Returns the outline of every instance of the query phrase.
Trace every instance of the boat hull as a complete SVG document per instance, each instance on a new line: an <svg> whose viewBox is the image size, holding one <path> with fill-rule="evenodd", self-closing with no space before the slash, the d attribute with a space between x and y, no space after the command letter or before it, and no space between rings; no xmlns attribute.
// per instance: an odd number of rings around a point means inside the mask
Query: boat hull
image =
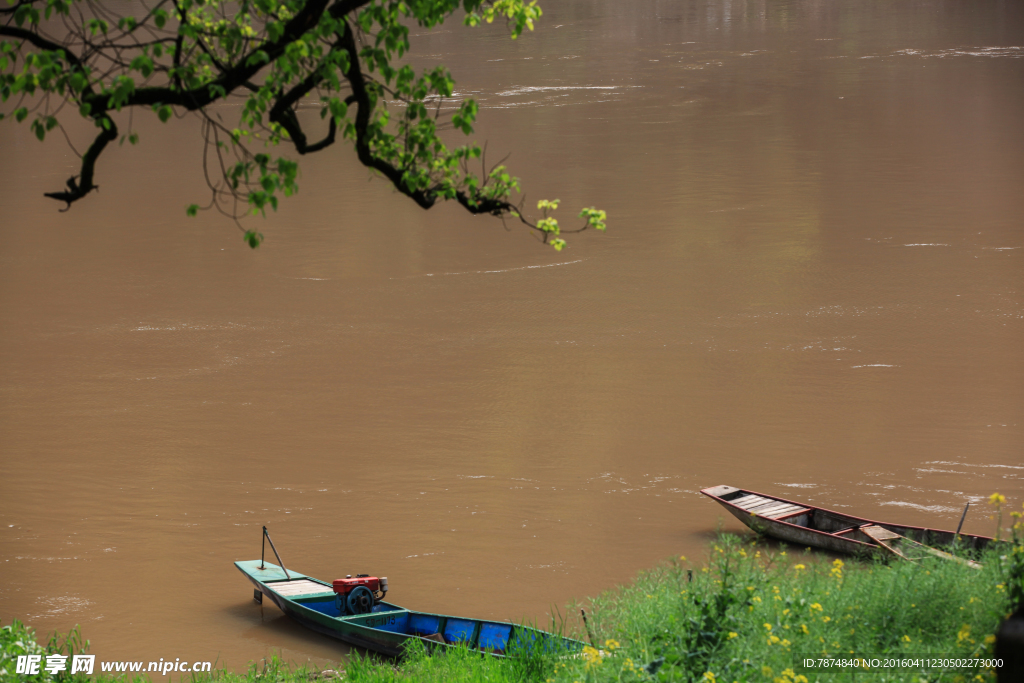
<svg viewBox="0 0 1024 683"><path fill-rule="evenodd" d="M504 622L470 619L408 610L385 601L375 605L371 613L347 616L339 614L332 585L290 570L286 574L279 566L259 561L242 561L234 563L261 594L269 599L288 616L305 627L355 646L398 658L411 641L421 641L428 650L465 647L496 656L504 656L510 649L540 647L549 650L577 651L583 647L582 642L527 627Z"/></svg>
<svg viewBox="0 0 1024 683"><path fill-rule="evenodd" d="M876 526L930 547L952 546L955 542L960 548L981 550L994 540L986 537L929 528L886 523L837 512L778 497L724 485L704 489L700 492L715 500L739 520L756 532L796 545L819 548L837 553L864 556L878 555L884 556L890 553L860 529L865 527Z"/></svg>

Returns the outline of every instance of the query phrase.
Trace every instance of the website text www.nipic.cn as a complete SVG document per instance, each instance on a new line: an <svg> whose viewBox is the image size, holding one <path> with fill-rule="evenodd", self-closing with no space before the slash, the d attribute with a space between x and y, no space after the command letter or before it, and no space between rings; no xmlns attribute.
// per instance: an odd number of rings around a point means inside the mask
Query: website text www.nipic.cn
<svg viewBox="0 0 1024 683"><path fill-rule="evenodd" d="M96 655L76 655L70 656L55 654L53 655L18 655L16 673L29 675L38 674L44 671L53 674L64 672L92 674L96 671ZM183 661L179 658L165 660L162 658L158 661L143 662L139 661L101 661L98 668L102 672L146 672L164 675L174 673L211 672L212 663L199 661L191 662Z"/></svg>

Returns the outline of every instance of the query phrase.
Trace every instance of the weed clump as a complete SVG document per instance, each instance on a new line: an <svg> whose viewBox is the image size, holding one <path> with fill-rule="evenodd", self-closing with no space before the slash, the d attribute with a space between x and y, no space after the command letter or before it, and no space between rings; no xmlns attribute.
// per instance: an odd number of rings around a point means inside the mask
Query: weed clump
<svg viewBox="0 0 1024 683"><path fill-rule="evenodd" d="M897 657L990 657L997 627L1008 611L1008 594L1004 576L1005 560L991 552L981 570L939 559L886 564L876 561L801 559L797 562L785 551L774 550L731 536L721 536L711 547L707 565L695 572L683 558L640 576L632 586L594 600L595 626L619 646L607 663L618 670L603 680L639 680L637 662L660 662L658 680L699 681L765 681L783 683L839 679L840 674L800 671L803 658L880 656ZM900 670L881 680L916 681L921 671ZM982 669L969 672L987 681L993 675Z"/></svg>

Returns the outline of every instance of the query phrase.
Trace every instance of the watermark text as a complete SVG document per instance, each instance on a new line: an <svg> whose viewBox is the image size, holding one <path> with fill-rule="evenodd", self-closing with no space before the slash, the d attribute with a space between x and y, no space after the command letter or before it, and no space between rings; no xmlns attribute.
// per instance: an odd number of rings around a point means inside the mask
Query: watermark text
<svg viewBox="0 0 1024 683"><path fill-rule="evenodd" d="M15 673L30 675L39 674L43 672L54 674L63 672L92 674L96 672L96 655L77 655L69 656L57 654L49 655L18 655ZM162 658L158 661L126 661L122 660L100 661L99 672L138 672L157 673L165 676L171 673L211 672L212 663L207 661L182 661L180 657L173 660Z"/></svg>

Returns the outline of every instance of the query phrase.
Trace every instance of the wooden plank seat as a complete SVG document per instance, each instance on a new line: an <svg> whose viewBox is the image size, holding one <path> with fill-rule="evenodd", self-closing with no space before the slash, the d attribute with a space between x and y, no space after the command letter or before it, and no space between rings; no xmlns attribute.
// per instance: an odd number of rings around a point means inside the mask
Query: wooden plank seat
<svg viewBox="0 0 1024 683"><path fill-rule="evenodd" d="M809 513L811 509L795 505L790 505L785 509L777 511L764 516L773 519L783 521L788 518L795 517L804 514Z"/></svg>
<svg viewBox="0 0 1024 683"><path fill-rule="evenodd" d="M748 511L763 517L774 518L774 515L779 514L785 514L786 512L793 511L799 507L788 503L777 503L773 505L762 506Z"/></svg>
<svg viewBox="0 0 1024 683"><path fill-rule="evenodd" d="M743 509L747 509L769 503L778 502L771 499L755 495L749 494L728 502Z"/></svg>
<svg viewBox="0 0 1024 683"><path fill-rule="evenodd" d="M297 596L324 593L333 593L332 587L304 579L285 581L267 583L268 587L280 595L292 598Z"/></svg>
<svg viewBox="0 0 1024 683"><path fill-rule="evenodd" d="M752 494L749 494L728 502L752 514L776 520L810 512L810 509L799 505Z"/></svg>

